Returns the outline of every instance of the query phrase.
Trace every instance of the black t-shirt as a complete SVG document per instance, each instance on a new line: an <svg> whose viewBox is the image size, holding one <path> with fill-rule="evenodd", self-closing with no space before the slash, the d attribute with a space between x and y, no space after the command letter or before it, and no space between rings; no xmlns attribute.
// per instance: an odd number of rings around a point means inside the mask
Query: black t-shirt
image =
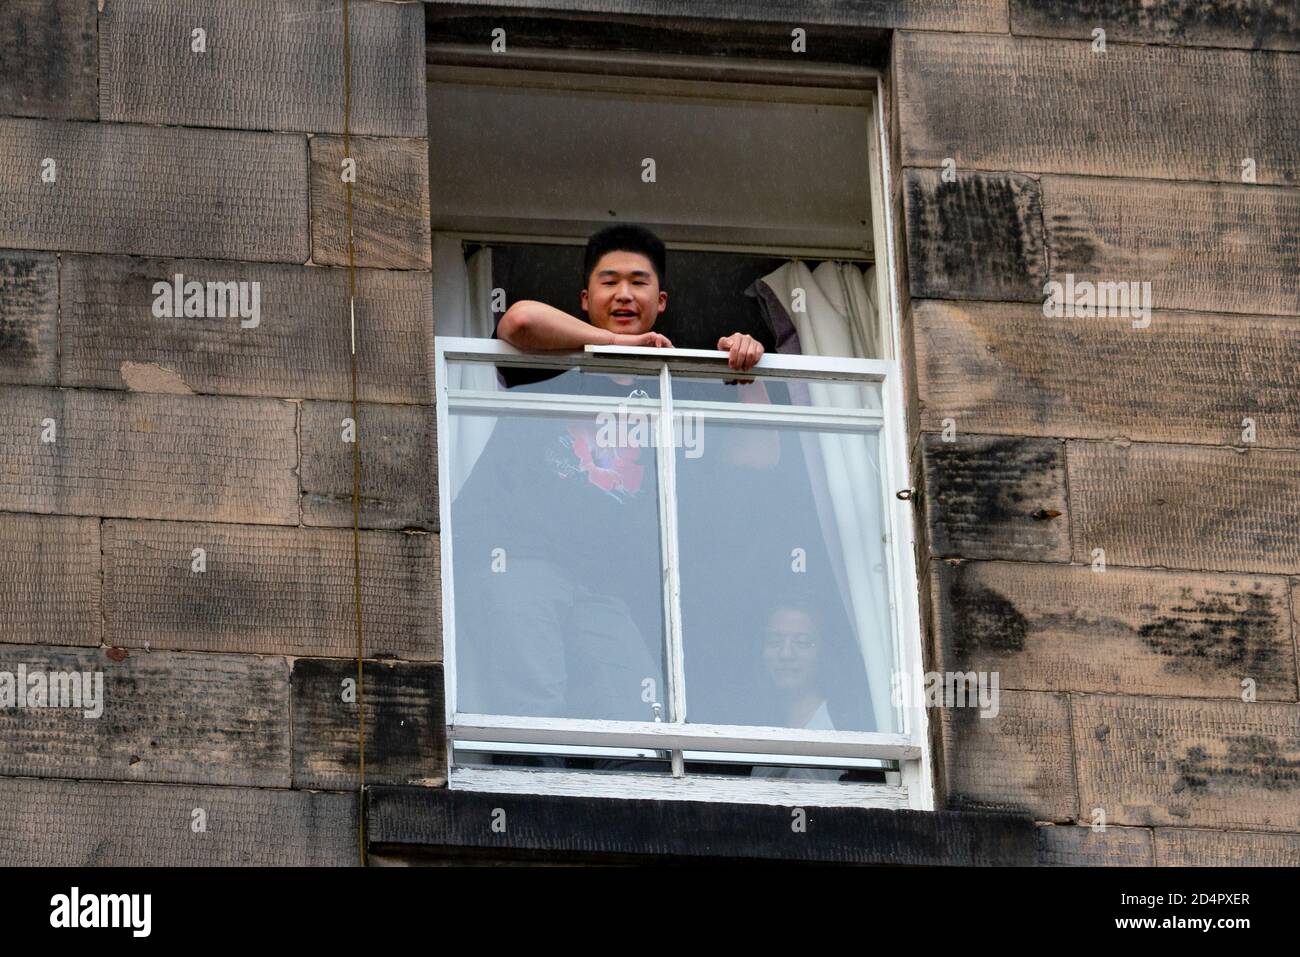
<svg viewBox="0 0 1300 957"><path fill-rule="evenodd" d="M649 437L648 415L646 431L618 434L617 403L605 415L587 411L533 415L510 413L498 418L487 443L451 507L458 577L466 564L483 569L494 549L503 548L505 558L536 558L550 561L578 582L595 591L624 599L637 617L656 614L646 596L656 594L660 574L656 450L640 443ZM643 376L626 384L604 374L501 365L497 370L501 385L519 392L626 397L654 383ZM482 563L462 561L469 552L483 555Z"/></svg>
<svg viewBox="0 0 1300 957"><path fill-rule="evenodd" d="M451 508L457 554L469 548L504 549L506 557L544 558L553 561L578 580L590 583L603 580L657 582L659 566L657 479L654 448L609 443L605 423L591 412L535 415L508 414L499 418L483 451ZM630 390L605 378L570 370L545 377L546 391L574 395L626 396Z"/></svg>

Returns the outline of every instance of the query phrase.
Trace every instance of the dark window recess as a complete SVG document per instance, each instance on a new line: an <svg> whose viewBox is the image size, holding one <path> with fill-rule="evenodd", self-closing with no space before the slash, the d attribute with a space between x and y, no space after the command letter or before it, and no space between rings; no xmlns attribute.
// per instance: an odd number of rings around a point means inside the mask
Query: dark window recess
<svg viewBox="0 0 1300 957"><path fill-rule="evenodd" d="M770 351L775 349L774 339L762 317L756 300L744 294L747 287L788 260L783 258L739 254L670 250L667 255L667 309L656 323L655 330L667 336L677 347L713 349L720 337L740 331L755 337ZM549 244L493 244L493 285L505 291L507 303L526 298L543 302L582 317L579 295L584 287L582 272L584 247Z"/></svg>
<svg viewBox="0 0 1300 957"><path fill-rule="evenodd" d="M477 6L436 3L426 5L426 34L429 45L456 44L469 48L489 49L483 41L496 28L505 29L513 49L558 50L588 50L606 54L617 51L716 57L721 60L739 57L804 66L807 55L792 52L788 17L768 15L772 23L751 15L742 20L712 19L681 16L647 18L572 11L561 12L497 10L487 15ZM883 63L887 57L891 30L859 25L851 9L836 18L824 1L808 31L816 40L817 60L854 66ZM487 52L484 59L497 55Z"/></svg>

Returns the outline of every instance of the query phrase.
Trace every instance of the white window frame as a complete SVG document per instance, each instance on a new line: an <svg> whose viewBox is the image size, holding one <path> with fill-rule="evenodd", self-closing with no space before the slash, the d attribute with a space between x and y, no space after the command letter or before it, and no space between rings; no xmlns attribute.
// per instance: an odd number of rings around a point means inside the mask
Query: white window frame
<svg viewBox="0 0 1300 957"><path fill-rule="evenodd" d="M716 351L589 346L584 352L529 354L498 340L436 337L436 359L444 666L451 773L455 787L489 782L495 790L512 784L555 787L559 771L536 772L457 767L454 751L458 741L650 749L673 753L673 782L701 776L710 788L729 782L752 799L769 782L684 773L682 752L720 752L821 758L898 760L902 769L922 764L926 754L924 713L896 706L899 733L828 731L688 723L504 716L460 712L457 706L454 523L448 478L450 467L447 439L453 411L598 412L623 404L655 413L658 448L673 449L672 374L726 374L726 353ZM882 408L857 410L690 402L691 413L706 405L705 416L726 421L879 431L881 454L881 508L885 518L891 595L890 608L892 657L902 675L918 675L919 630L906 598L915 591L915 578L905 572L913 566L910 507L894 493L906 486L906 464L897 445L903 422L897 361L765 354L752 375L879 384ZM449 391L448 362L465 362L658 375L660 398L642 400L499 392ZM668 674L669 716L685 714L684 676L675 498L675 455L662 453L657 458L661 527ZM899 807L914 786L901 780L895 785L830 784L789 780L775 788L783 796L813 792L858 805L862 800ZM599 775L577 772L589 790L598 779L606 788L631 777L639 794L655 779L662 791L664 775ZM699 785L667 785L686 795Z"/></svg>
<svg viewBox="0 0 1300 957"><path fill-rule="evenodd" d="M881 111L883 84L879 72L862 68L851 73L868 88L856 90L872 121L868 160L877 291L888 359L849 359L766 354L754 372L814 379L847 378L881 383L882 496L890 565L892 638L896 668L907 686L897 734L708 725L495 716L460 713L456 711L455 632L451 504L447 482L449 409L447 361L491 358L493 364L585 366L661 375L661 402L667 403L667 372L719 372L725 369L725 352L591 347L580 353L525 354L506 343L487 339L435 338L437 427L445 696L450 788L493 792L667 799L791 805L935 809L932 760L923 690L923 659L911 503L897 498L895 492L911 487L900 357L901 330L887 133ZM457 766L455 742L506 741L521 745L644 749L673 754L672 775ZM683 773L683 760L709 760L699 747L707 742L707 751L770 755L777 763L795 754L857 766L869 759L897 759L899 772L887 774L887 784L844 783ZM778 253L793 256L843 258L845 251L738 247L724 243L668 243L669 247ZM781 419L803 423L845 414L778 406L757 413L746 407L744 420ZM466 239L535 242L571 241L540 224L537 235L456 234ZM667 618L670 666L682 667L680 619ZM516 395L520 405L551 401L572 409L573 398ZM737 84L737 98L748 99L762 86ZM630 83L644 82L635 70L636 57L628 57ZM839 97L841 92L811 88L810 96ZM661 471L675 466L673 455L661 455ZM496 393L482 400L500 406L507 395ZM666 523L675 523L675 512L665 509ZM672 429L672 423L659 416L660 429ZM663 556L672 566L675 581L675 556ZM669 681L680 695L682 682ZM761 63L744 67L761 73Z"/></svg>

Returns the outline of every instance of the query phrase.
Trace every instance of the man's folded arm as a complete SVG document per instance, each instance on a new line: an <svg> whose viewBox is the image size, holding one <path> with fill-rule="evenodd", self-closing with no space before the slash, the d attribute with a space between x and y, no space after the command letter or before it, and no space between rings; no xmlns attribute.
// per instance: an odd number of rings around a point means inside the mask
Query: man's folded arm
<svg viewBox="0 0 1300 957"><path fill-rule="evenodd" d="M497 337L525 351L567 350L579 349L588 344L609 345L640 345L666 347L672 346L666 336L652 332L636 335L621 335L595 326L577 317L539 301L521 300L511 305L497 325Z"/></svg>

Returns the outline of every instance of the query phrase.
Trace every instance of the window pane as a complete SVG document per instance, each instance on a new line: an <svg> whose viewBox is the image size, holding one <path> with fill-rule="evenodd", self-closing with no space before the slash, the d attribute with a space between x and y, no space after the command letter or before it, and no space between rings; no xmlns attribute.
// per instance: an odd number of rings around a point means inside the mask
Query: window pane
<svg viewBox="0 0 1300 957"><path fill-rule="evenodd" d="M460 712L592 719L667 720L656 453L650 443L617 443L597 413L540 411L526 413L451 412L448 441L453 458L477 446L478 452L451 504L453 552L457 708ZM640 412L651 435L656 417ZM612 382L625 393L630 386Z"/></svg>
<svg viewBox="0 0 1300 957"><path fill-rule="evenodd" d="M898 729L889 691L893 663L889 576L883 515L879 432L784 424L741 425L706 419L695 427L700 442L677 450L678 521L687 718L692 722L816 729L890 732Z"/></svg>

